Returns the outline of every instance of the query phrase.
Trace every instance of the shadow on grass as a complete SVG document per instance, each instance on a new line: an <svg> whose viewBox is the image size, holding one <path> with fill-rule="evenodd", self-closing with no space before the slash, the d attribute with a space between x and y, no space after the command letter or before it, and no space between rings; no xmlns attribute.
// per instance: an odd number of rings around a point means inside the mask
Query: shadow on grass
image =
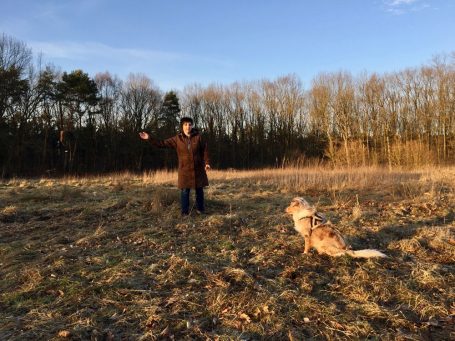
<svg viewBox="0 0 455 341"><path fill-rule="evenodd" d="M235 202L212 199L206 200L208 216L192 216L187 219L179 219L178 196L161 192L149 198L119 200L108 215L100 217L95 209L84 215L74 214L58 222L59 230L43 229L39 231L28 225L27 238L40 237L40 242L31 246L42 248L43 232L50 232L49 247L43 248L44 254L40 257L36 250L18 250L18 255L27 266L40 268L41 284L0 305L5 315L21 321L20 327L9 325L1 332L13 339L48 339L56 336L59 330L68 329L74 338L116 338L138 339L148 334L150 339L214 339L218 337L229 339L288 339L288 329L295 337L323 339L330 335L333 339L347 337L342 332L334 330L323 333L326 322L334 321L352 326L358 316L370 316L365 308L349 306L350 297L336 286L347 284L364 286L367 291L374 282L388 277L387 285L398 279L406 290L431 300L433 292L420 293L408 279L414 263L402 261L406 254L394 250L390 259L378 261L358 260L347 257L333 258L316 254L303 257L299 248L275 230L279 221L273 213L274 203L265 198ZM445 217L425 220L399 227L390 225L376 233L367 232L361 237L354 237L354 246L376 247L382 243L388 246L395 240L414 237L418 228L437 224L446 226L454 222L454 213ZM403 298L396 303L376 302L380 309L396 309L399 304L405 317L415 323L419 307L406 307ZM390 323L381 316L370 322L374 335L384 335L382 328L390 328ZM248 261L256 254L252 250L254 246L264 249L266 265L253 265ZM262 309L265 305L278 312L267 321L260 320L263 310L255 318L255 308ZM356 271L363 269L372 275L367 281L359 282L355 279ZM84 219L77 226L88 230L81 236L70 223L76 219ZM97 233L89 222L101 220L103 224ZM366 336L369 331L358 331L357 337ZM284 299L286 291L292 293L288 302ZM310 323L303 326L305 316L310 316ZM60 277L69 279L55 284ZM214 216L213 226L206 225ZM262 210L271 209L263 217ZM17 240L22 240L20 235L14 235ZM260 208L249 212L252 206ZM289 264L291 269L284 273Z"/></svg>
<svg viewBox="0 0 455 341"><path fill-rule="evenodd" d="M442 217L436 217L428 219L424 219L403 225L403 224L398 225L396 224L388 225L376 232L374 231L366 230L362 231L362 236L350 236L349 241L353 249L368 248L374 248L387 249L391 243L399 240L412 238L416 235L417 231L423 227L431 228L436 226L445 227L453 226L455 219L455 212L450 212ZM368 245L368 247L364 246Z"/></svg>

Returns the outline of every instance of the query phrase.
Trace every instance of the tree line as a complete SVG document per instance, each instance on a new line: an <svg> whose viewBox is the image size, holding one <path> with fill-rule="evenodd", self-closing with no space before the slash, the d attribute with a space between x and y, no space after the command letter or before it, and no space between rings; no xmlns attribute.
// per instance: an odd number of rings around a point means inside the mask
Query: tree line
<svg viewBox="0 0 455 341"><path fill-rule="evenodd" d="M191 116L208 141L213 166L219 168L253 168L290 165L299 166L314 163L354 166L365 165L408 166L453 163L455 158L455 55L436 57L427 65L384 74L366 73L355 76L345 71L318 74L307 89L296 75L285 75L276 79L203 86L195 84L186 86L182 91L164 92L145 74L130 74L125 81L107 72L98 73L92 78L82 70L63 72L51 65L43 65L39 58L34 58L31 50L22 42L3 34L0 38L0 161L2 177L21 175L89 174L129 170L134 171L176 167L174 151L156 150L139 139L138 132L144 129L157 138L170 137L178 131L178 119L183 116Z"/></svg>

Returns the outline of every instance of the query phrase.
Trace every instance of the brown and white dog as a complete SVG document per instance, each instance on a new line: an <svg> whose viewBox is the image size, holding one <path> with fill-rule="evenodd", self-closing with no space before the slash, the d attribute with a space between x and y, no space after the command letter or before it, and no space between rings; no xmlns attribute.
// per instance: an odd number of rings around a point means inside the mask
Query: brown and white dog
<svg viewBox="0 0 455 341"><path fill-rule="evenodd" d="M377 250L371 249L367 249L355 251L349 249L342 236L325 217L321 214L302 197L296 197L291 201L290 205L286 208L285 212L292 215L294 222L294 229L304 237L305 241L304 253L308 253L311 248L315 248L318 253L325 254L332 256L340 256L346 254L356 258L387 257L386 255Z"/></svg>

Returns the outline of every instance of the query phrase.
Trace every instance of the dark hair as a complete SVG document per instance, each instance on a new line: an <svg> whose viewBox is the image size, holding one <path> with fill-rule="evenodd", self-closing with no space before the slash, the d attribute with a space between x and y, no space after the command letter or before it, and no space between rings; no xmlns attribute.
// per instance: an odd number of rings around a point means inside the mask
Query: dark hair
<svg viewBox="0 0 455 341"><path fill-rule="evenodd" d="M190 123L193 125L194 123L192 118L190 117L182 117L180 121L180 127L182 127L185 122L189 122Z"/></svg>

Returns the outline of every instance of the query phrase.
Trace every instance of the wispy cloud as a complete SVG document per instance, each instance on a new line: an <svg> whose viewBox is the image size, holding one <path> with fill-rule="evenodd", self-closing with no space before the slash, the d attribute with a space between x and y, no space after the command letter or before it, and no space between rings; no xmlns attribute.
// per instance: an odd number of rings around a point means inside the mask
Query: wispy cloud
<svg viewBox="0 0 455 341"><path fill-rule="evenodd" d="M390 1L390 6L394 6L407 5L418 2L416 1L418 0L394 0Z"/></svg>
<svg viewBox="0 0 455 341"><path fill-rule="evenodd" d="M187 70L200 69L206 68L218 70L232 69L234 63L228 59L222 58L216 58L185 53L169 52L157 50L129 48L119 48L96 42L49 42L35 41L26 43L32 48L34 53L42 54L44 61L54 63L67 71L82 68L85 72L94 73L110 69L110 71L123 77L132 72L140 72L153 73L153 77L163 74L178 76L178 72L187 72Z"/></svg>
<svg viewBox="0 0 455 341"><path fill-rule="evenodd" d="M426 1L422 0L382 0L386 11L390 13L395 15L399 15L410 12L414 12L423 10L431 7Z"/></svg>
<svg viewBox="0 0 455 341"><path fill-rule="evenodd" d="M51 58L85 60L90 60L94 58L102 58L108 60L128 60L132 58L138 61L166 62L199 61L208 63L229 66L230 62L224 59L219 59L199 56L193 54L170 52L146 49L124 48L113 47L105 44L94 42L85 42L81 43L75 42L44 42L37 41L26 43L31 47L34 52L42 54Z"/></svg>
<svg viewBox="0 0 455 341"><path fill-rule="evenodd" d="M88 61L94 58L101 58L107 60L126 60L133 58L140 60L146 60L160 62L182 60L187 57L183 54L172 53L166 52L140 49L122 48L111 47L105 44L93 42L80 43L76 42L44 42L34 41L27 44L32 48L34 52L41 53L46 57L61 59L69 59L83 61Z"/></svg>
<svg viewBox="0 0 455 341"><path fill-rule="evenodd" d="M0 31L9 33L14 36L21 37L33 35L37 31L47 29L56 32L60 32L69 28L71 21L70 16L79 15L85 15L93 12L100 11L99 8L107 0L89 0L69 1L48 0L44 1L26 1L27 11L21 11L18 9L14 15L9 15L8 12L4 13L0 13Z"/></svg>

